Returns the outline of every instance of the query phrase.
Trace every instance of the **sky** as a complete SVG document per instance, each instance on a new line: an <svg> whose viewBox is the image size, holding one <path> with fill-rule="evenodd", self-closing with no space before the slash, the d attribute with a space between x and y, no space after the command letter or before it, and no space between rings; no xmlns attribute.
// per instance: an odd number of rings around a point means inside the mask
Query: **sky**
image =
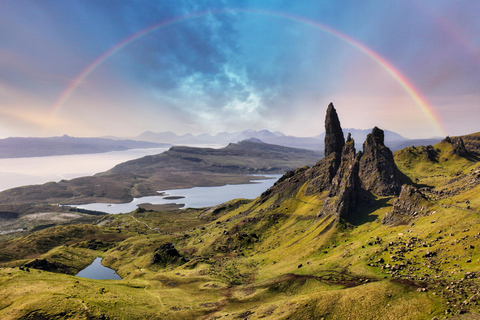
<svg viewBox="0 0 480 320"><path fill-rule="evenodd" d="M424 138L462 135L480 131L480 1L472 0L401 1L385 0L325 0L321 1L253 0L179 0L173 1L119 0L0 0L0 138L12 136L55 136L64 134L81 137L105 136L134 137L145 131L201 134L238 131L248 129L277 131L296 136L314 136L323 132L325 111L330 102L334 102L343 128L369 129L375 126L396 132L408 138Z"/></svg>

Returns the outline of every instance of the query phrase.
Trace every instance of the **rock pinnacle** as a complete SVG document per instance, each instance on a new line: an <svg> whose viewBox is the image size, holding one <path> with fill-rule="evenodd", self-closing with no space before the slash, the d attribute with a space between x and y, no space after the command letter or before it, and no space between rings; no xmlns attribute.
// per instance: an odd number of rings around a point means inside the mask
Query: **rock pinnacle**
<svg viewBox="0 0 480 320"><path fill-rule="evenodd" d="M327 109L325 124L326 135L325 136L325 143L324 156L327 157L332 153L341 153L343 148L345 144L345 139L343 133L337 113L332 103L330 103Z"/></svg>

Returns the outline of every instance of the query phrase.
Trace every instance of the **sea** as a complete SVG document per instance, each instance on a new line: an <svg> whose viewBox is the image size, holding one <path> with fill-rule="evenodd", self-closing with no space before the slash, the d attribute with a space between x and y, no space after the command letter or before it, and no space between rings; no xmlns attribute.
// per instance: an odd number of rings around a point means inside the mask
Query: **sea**
<svg viewBox="0 0 480 320"><path fill-rule="evenodd" d="M134 149L123 151L117 151L93 154L55 156L19 158L0 159L0 191L16 187L28 185L41 184L49 182L57 182L61 180L67 180L79 177L88 176L108 170L121 163L148 155L153 155L162 153L169 148L150 148L148 149Z"/></svg>

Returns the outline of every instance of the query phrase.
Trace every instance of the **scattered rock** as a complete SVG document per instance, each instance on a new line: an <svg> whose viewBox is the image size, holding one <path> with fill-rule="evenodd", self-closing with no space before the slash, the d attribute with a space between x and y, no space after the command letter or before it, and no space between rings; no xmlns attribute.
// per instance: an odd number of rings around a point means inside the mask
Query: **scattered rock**
<svg viewBox="0 0 480 320"><path fill-rule="evenodd" d="M387 213L381 222L386 225L394 225L407 224L414 218L418 216L425 215L428 213L428 206L429 202L419 190L413 186L409 185L403 185L399 197L394 201L393 210Z"/></svg>

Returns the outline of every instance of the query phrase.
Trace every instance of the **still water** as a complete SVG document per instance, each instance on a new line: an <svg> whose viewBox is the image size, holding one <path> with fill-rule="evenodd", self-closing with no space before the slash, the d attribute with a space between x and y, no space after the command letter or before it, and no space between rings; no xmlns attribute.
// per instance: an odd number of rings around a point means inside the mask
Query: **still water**
<svg viewBox="0 0 480 320"><path fill-rule="evenodd" d="M114 270L104 266L101 264L102 258L97 257L92 264L87 267L79 272L76 276L84 278L100 280L123 280Z"/></svg>
<svg viewBox="0 0 480 320"><path fill-rule="evenodd" d="M52 181L57 182L63 179L72 179L77 177L88 176L104 171L108 170L120 163L149 155L159 154L169 149L167 148L150 148L148 149L135 149L94 154L39 157L0 159L0 191L20 186L36 184L41 184Z"/></svg>
<svg viewBox="0 0 480 320"><path fill-rule="evenodd" d="M137 205L145 203L156 204L170 204L175 203L184 205L183 209L188 207L195 208L199 208L213 206L238 198L253 199L257 197L263 192L272 186L282 175L263 175L270 179L252 180L253 183L246 184L228 185L213 187L197 187L186 189L178 189L159 191L163 195L135 198L131 203L115 204L97 203L74 206L76 207L89 210L100 211L112 214L127 213L136 209Z"/></svg>

